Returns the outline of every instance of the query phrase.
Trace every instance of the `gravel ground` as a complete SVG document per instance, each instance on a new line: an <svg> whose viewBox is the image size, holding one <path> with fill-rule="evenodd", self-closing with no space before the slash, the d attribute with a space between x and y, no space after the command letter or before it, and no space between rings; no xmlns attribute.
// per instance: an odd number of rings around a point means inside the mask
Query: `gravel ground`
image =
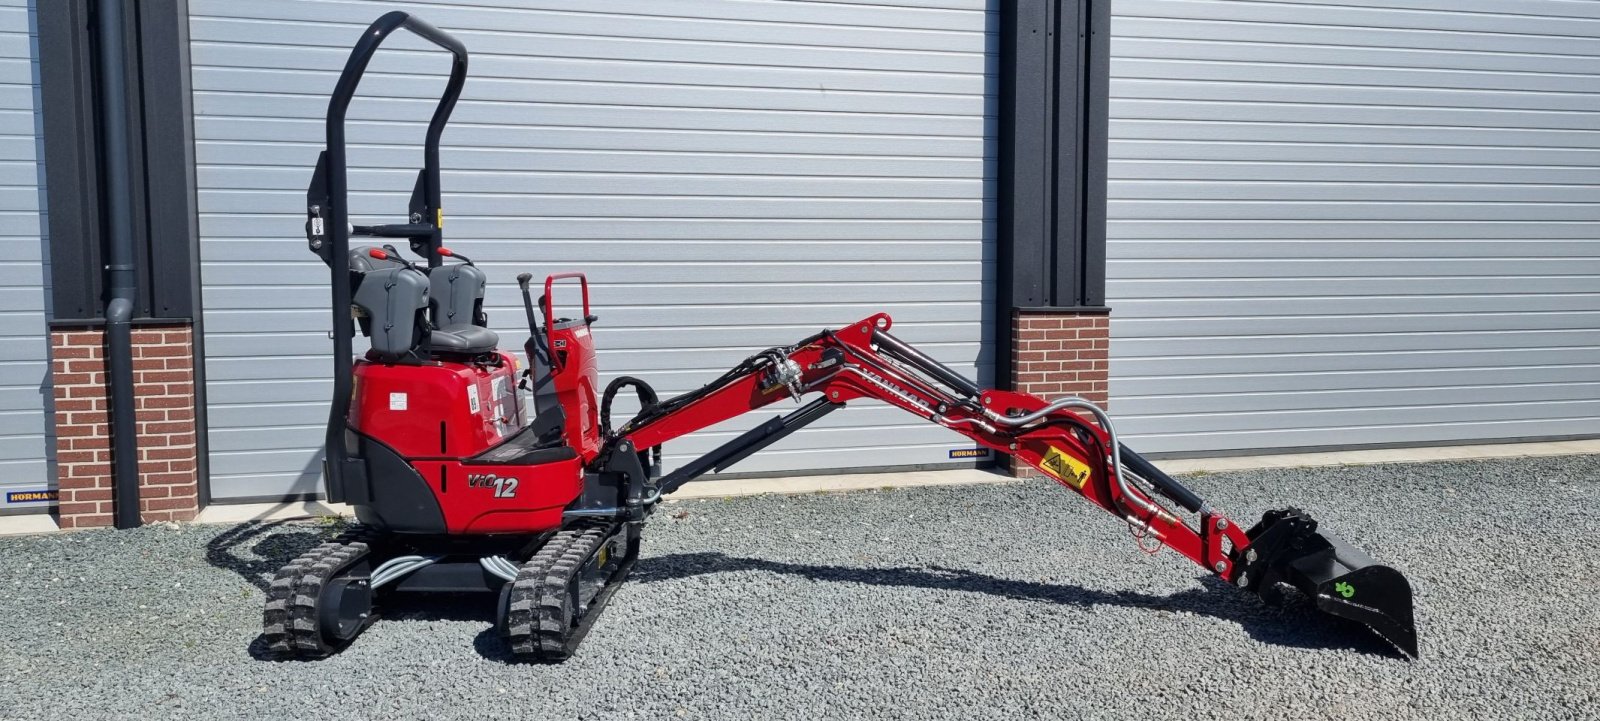
<svg viewBox="0 0 1600 721"><path fill-rule="evenodd" d="M559 667L509 666L483 598L434 599L402 607L337 657L317 662L272 662L254 659L265 580L277 566L334 531L326 522L228 528L194 525L0 539L0 718L539 718L866 718L963 719L1180 717L1277 719L1600 718L1600 554L1600 456L1548 459L1262 471L1191 477L1191 484L1246 523L1269 505L1300 504L1331 529L1405 571L1416 588L1423 659L1407 663L1367 634L1327 622L1299 601L1277 609L1214 582L1170 551L1150 558L1136 551L1125 527L1048 482L680 502L658 515L647 532L646 556L573 660Z"/></svg>

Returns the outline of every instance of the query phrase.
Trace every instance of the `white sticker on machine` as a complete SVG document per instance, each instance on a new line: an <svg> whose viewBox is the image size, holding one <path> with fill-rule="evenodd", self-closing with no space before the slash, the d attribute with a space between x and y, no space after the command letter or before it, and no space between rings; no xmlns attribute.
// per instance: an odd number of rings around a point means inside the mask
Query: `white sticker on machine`
<svg viewBox="0 0 1600 721"><path fill-rule="evenodd" d="M408 407L408 394L403 392L393 392L389 394L389 409L392 411L406 411Z"/></svg>
<svg viewBox="0 0 1600 721"><path fill-rule="evenodd" d="M470 410L474 414L478 413L480 409L480 400L477 385L473 384L468 386L467 390Z"/></svg>

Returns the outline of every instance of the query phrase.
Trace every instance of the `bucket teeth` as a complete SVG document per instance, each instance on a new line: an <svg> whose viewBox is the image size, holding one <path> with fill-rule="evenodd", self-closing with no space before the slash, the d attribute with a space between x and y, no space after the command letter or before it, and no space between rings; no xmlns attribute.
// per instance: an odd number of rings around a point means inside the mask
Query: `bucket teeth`
<svg viewBox="0 0 1600 721"><path fill-rule="evenodd" d="M1412 590L1404 575L1392 567L1381 565L1361 550L1334 535L1318 531L1316 521L1297 508L1269 512L1248 533L1252 543L1245 551L1246 566L1243 577L1247 588L1267 598L1274 594L1279 583L1292 585L1314 601L1319 610L1330 615L1361 622L1410 658L1417 658L1419 650L1414 618Z"/></svg>

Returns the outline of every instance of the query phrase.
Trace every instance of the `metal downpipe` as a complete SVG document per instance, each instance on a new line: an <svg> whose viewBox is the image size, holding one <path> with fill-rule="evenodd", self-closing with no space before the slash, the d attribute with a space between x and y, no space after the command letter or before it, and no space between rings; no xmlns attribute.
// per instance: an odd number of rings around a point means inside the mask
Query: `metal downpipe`
<svg viewBox="0 0 1600 721"><path fill-rule="evenodd" d="M123 529L141 526L137 436L131 330L137 286L134 258L133 223L124 31L124 4L116 0L103 0L96 5L96 29L100 111L97 123L102 151L103 187L106 211L103 218L108 253L107 274L108 300L105 310L108 378L111 394L110 420L112 441L115 528Z"/></svg>

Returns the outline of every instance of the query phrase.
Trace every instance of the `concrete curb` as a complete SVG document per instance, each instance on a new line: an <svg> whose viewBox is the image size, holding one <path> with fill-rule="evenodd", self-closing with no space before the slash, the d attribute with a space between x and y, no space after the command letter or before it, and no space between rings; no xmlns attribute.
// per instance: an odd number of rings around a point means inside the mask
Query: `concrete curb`
<svg viewBox="0 0 1600 721"><path fill-rule="evenodd" d="M1418 463L1529 457L1600 454L1600 439L1569 441L1421 447L1228 457L1157 460L1156 465L1172 475L1264 469L1348 465L1368 465L1388 463Z"/></svg>
<svg viewBox="0 0 1600 721"><path fill-rule="evenodd" d="M58 523L53 515L41 513L35 514L12 516L0 516L0 536L25 535L54 532L60 530Z"/></svg>
<svg viewBox="0 0 1600 721"><path fill-rule="evenodd" d="M842 492L886 488L1009 482L1017 479L985 470L959 468L958 470L806 476L775 478L734 479L698 481L685 486L668 499L667 504L682 500L768 494L797 494L827 492ZM212 505L201 511L194 523L237 523L280 520L318 516L352 516L354 511L347 505L318 502Z"/></svg>
<svg viewBox="0 0 1600 721"><path fill-rule="evenodd" d="M1158 465L1174 476L1261 469L1392 463L1422 463L1502 458L1600 454L1600 439L1571 441L1406 448L1190 459L1159 460ZM1014 478L994 471L975 469L958 470L799 476L795 477L703 480L687 485L667 501L766 494L795 494L929 486L1011 482ZM328 516L353 516L350 506L313 501L257 504L214 504L202 510L194 523L239 523ZM47 515L0 517L0 536L51 532L57 530L54 519Z"/></svg>
<svg viewBox="0 0 1600 721"><path fill-rule="evenodd" d="M1167 460L1156 462L1172 476L1260 469L1391 463L1419 463L1518 457L1600 454L1600 439L1572 441L1407 448ZM687 485L668 499L667 503L683 500L767 494L797 494L927 486L1010 482L1018 479L994 471L977 469L805 476L772 478L701 480ZM203 510L195 523L236 523L333 515L351 516L351 508L342 504L312 503L213 505Z"/></svg>

